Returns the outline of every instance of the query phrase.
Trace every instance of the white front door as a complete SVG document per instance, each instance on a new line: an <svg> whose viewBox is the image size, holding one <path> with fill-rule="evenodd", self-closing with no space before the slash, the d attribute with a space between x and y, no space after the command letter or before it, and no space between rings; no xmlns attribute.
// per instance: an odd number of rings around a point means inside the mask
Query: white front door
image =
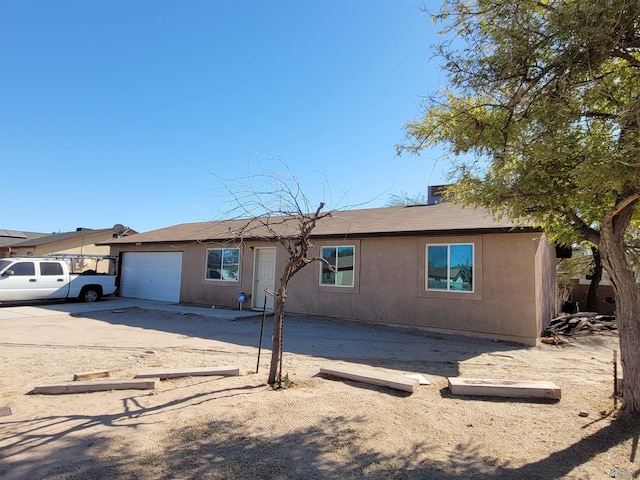
<svg viewBox="0 0 640 480"><path fill-rule="evenodd" d="M265 289L273 292L275 285L276 248L256 248L254 262L254 287L252 296L253 300L253 308L262 310L265 306ZM273 295L266 295L266 309L272 311L274 307L274 299Z"/></svg>

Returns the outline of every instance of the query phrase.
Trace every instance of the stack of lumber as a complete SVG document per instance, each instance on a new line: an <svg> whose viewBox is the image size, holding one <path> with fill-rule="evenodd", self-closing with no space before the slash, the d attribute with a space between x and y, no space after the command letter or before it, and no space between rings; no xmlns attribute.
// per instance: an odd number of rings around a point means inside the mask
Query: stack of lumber
<svg viewBox="0 0 640 480"><path fill-rule="evenodd" d="M240 375L240 367L236 366L231 366L227 367L206 367L182 369L168 369L158 368L139 373L135 377L136 379L145 378L158 378L162 380L173 378L179 378L193 376L236 376Z"/></svg>
<svg viewBox="0 0 640 480"><path fill-rule="evenodd" d="M148 390L155 389L159 380L158 378L140 380L134 379L95 381L81 381L65 382L53 384L38 385L33 389L32 393L37 394L61 394L82 393L103 391L135 389L144 390Z"/></svg>
<svg viewBox="0 0 640 480"><path fill-rule="evenodd" d="M557 385L549 381L519 380L493 379L467 378L457 377L449 377L448 380L451 394L462 395L489 396L500 397L541 398L557 400L561 399L561 390Z"/></svg>
<svg viewBox="0 0 640 480"><path fill-rule="evenodd" d="M133 389L155 389L160 380L164 379L194 376L221 376L240 375L240 369L236 366L230 367L200 367L184 369L155 369L140 373L133 379L111 380L101 380L110 377L110 372L105 370L84 372L75 374L73 382L65 382L53 384L39 385L34 388L32 394L56 394L79 393L102 391Z"/></svg>
<svg viewBox="0 0 640 480"><path fill-rule="evenodd" d="M405 376L401 375L382 372L378 370L361 368L350 365L335 363L329 363L320 368L320 373L326 375L374 385L386 387L411 393L422 383L422 380L427 383L426 379Z"/></svg>
<svg viewBox="0 0 640 480"><path fill-rule="evenodd" d="M590 334L601 332L606 332L617 331L617 325L615 317L610 315L602 315L591 312L580 312L572 314L565 314L553 319L542 334L542 337L569 336L575 335Z"/></svg>

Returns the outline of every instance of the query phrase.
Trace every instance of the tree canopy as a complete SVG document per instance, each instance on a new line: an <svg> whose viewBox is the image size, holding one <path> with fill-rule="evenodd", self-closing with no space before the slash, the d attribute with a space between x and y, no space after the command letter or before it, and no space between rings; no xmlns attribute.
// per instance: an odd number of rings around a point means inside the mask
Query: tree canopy
<svg viewBox="0 0 640 480"><path fill-rule="evenodd" d="M398 194L394 194L390 195L386 205L388 207L408 206L413 205L424 205L428 204L428 199L427 195L422 192L415 194L410 194L406 192L402 191Z"/></svg>
<svg viewBox="0 0 640 480"><path fill-rule="evenodd" d="M448 40L436 49L448 78L448 85L425 100L426 114L422 120L407 124L408 142L401 149L417 152L429 145L446 142L454 154L472 154L487 161L470 162L465 155L454 163L453 176L458 182L453 191L468 203L478 203L515 218L533 218L565 244L582 237L597 242L593 227L609 209L625 198L632 199L640 195L640 37L639 32L640 4L637 0L529 1L484 0L472 2L446 1L441 11L432 18L442 26Z"/></svg>
<svg viewBox="0 0 640 480"><path fill-rule="evenodd" d="M640 194L640 0L445 0L440 11L432 15L445 40L435 49L447 79L446 86L425 99L423 119L407 124L407 142L398 149L418 153L427 146L444 143L453 155L451 178L457 182L449 192L461 202L485 206L497 214L538 223L556 242L569 244L583 239L598 247L614 286L625 382L625 409L640 413L640 362L635 352L640 351L640 293L623 243L638 222Z"/></svg>

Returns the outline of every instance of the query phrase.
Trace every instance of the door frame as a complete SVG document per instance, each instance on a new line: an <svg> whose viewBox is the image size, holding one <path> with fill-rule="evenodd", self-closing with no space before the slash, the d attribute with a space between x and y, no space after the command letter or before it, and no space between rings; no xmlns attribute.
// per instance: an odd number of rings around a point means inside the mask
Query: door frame
<svg viewBox="0 0 640 480"><path fill-rule="evenodd" d="M273 250L273 272L272 285L275 290L276 274L276 267L277 247L255 247L254 252L253 284L252 300L251 304L253 309L258 310L262 310L264 309L264 290L258 291L259 272L258 263L258 259L260 251ZM268 311L273 311L274 307L274 297L268 296L266 304ZM258 302L263 303L263 305L259 305Z"/></svg>

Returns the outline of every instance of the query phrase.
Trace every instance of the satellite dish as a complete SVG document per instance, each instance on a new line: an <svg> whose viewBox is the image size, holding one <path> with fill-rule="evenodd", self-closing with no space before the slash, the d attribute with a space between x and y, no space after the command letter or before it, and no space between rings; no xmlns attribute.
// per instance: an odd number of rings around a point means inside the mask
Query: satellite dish
<svg viewBox="0 0 640 480"><path fill-rule="evenodd" d="M115 224L113 227L114 232L119 236L123 234L126 230L125 226L121 224Z"/></svg>

